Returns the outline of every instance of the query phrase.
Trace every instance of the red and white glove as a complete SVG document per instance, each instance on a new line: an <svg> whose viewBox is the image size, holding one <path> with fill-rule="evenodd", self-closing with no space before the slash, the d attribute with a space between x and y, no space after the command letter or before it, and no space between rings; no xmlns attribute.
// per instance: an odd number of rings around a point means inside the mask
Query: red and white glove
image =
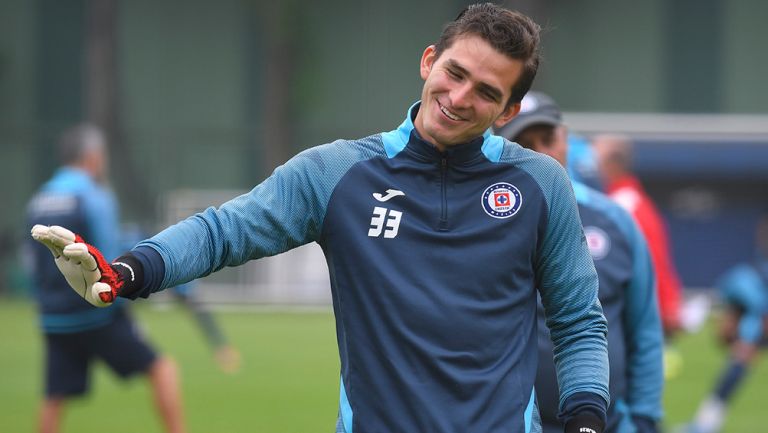
<svg viewBox="0 0 768 433"><path fill-rule="evenodd" d="M67 281L77 294L96 307L105 307L111 305L115 300L123 282L119 275L105 259L99 250L88 244L78 235L65 228L58 226L35 225L31 231L32 238L43 244L50 250L54 257L56 265Z"/></svg>

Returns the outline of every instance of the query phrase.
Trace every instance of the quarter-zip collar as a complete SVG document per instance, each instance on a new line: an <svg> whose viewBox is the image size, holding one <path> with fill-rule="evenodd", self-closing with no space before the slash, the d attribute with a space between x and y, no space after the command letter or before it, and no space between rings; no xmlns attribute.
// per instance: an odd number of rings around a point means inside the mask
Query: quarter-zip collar
<svg viewBox="0 0 768 433"><path fill-rule="evenodd" d="M406 148L410 151L422 158L433 161L444 160L449 160L453 166L471 162L480 158L484 158L482 151L482 146L484 142L484 137L480 136L467 143L451 146L447 148L442 152L431 143L423 139L415 128L411 132L408 143Z"/></svg>
<svg viewBox="0 0 768 433"><path fill-rule="evenodd" d="M389 157L393 157L406 148L419 158L429 161L440 161L444 159L450 160L452 165L470 163L480 158L486 158L492 161L498 161L503 147L503 138L491 134L491 129L486 130L483 135L476 138L467 143L452 146L443 152L439 151L435 146L422 138L416 130L413 122L420 107L420 101L411 106L404 122L395 130L382 134L386 152Z"/></svg>

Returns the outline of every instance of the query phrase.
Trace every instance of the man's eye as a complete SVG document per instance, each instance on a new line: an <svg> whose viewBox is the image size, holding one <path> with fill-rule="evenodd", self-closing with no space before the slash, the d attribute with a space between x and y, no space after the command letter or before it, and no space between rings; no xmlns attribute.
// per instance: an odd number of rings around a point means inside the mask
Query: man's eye
<svg viewBox="0 0 768 433"><path fill-rule="evenodd" d="M458 73L454 71L449 69L447 72L449 76L455 79L459 79L462 77Z"/></svg>
<svg viewBox="0 0 768 433"><path fill-rule="evenodd" d="M489 92L480 92L481 96L486 100L495 102L497 99L495 95Z"/></svg>

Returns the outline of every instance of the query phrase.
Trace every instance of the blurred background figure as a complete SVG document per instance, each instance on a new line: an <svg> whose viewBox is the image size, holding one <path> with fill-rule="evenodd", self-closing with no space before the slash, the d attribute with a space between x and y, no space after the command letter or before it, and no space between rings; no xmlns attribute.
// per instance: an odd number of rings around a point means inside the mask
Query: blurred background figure
<svg viewBox="0 0 768 433"><path fill-rule="evenodd" d="M680 307L682 288L671 254L666 225L663 218L650 197L645 191L640 181L632 172L632 144L628 137L615 134L603 134L593 137L592 142L598 167L606 193L615 201L632 215L643 233L648 244L656 275L657 291L663 328L667 338L673 335L680 329Z"/></svg>
<svg viewBox="0 0 768 433"><path fill-rule="evenodd" d="M520 113L496 133L527 148L550 156L569 169L588 246L599 277L599 297L608 325L608 343L610 367L610 387L611 403L605 433L657 433L662 412L663 373L662 368L663 336L654 283L654 273L645 240L630 215L608 197L575 179L595 179L594 163L589 162L589 148L586 142L577 136L568 137L559 107L552 98L540 92L531 91L523 98ZM536 382L537 399L544 433L558 433L564 430L558 418L559 406L559 391L553 358L554 351L542 304L539 297L538 328L539 361ZM578 173L574 173L567 157L577 153ZM570 149L570 144L575 141L578 149Z"/></svg>
<svg viewBox="0 0 768 433"><path fill-rule="evenodd" d="M591 139L598 168L605 192L616 202L630 213L642 232L648 245L656 277L657 295L663 328L667 343L664 353L664 373L666 378L672 378L680 373L683 361L682 357L672 344L672 339L680 328L682 286L672 258L666 223L650 196L646 192L641 183L632 171L632 144L627 136L616 134L598 134Z"/></svg>
<svg viewBox="0 0 768 433"><path fill-rule="evenodd" d="M589 140L583 136L569 131L567 138L567 169L570 177L575 181L586 185L593 189L600 191L604 190L593 149Z"/></svg>
<svg viewBox="0 0 768 433"><path fill-rule="evenodd" d="M172 288L172 294L174 298L189 310L204 336L209 346L213 352L214 359L217 365L222 372L231 374L239 371L241 363L241 356L239 351L227 341L227 338L211 313L195 294L195 288L197 287L193 281L182 285Z"/></svg>
<svg viewBox="0 0 768 433"><path fill-rule="evenodd" d="M72 291L50 257L50 251L34 241L30 246L33 256L30 273L34 286L45 344L45 394L40 412L39 429L41 433L59 432L64 406L70 399L87 395L95 360L101 360L123 379L142 374L150 381L156 406L167 432L178 433L185 431L177 367L171 359L160 355L146 340L122 303L114 308L97 309L93 307ZM67 226L86 237L111 260L119 251L118 207L114 196L106 185L108 173L107 149L103 133L94 126L82 123L62 133L58 144L60 167L34 196L28 206L29 227L38 224Z"/></svg>
<svg viewBox="0 0 768 433"><path fill-rule="evenodd" d="M212 351L214 360L218 367L222 372L230 374L237 373L240 369L242 360L239 350L232 345L208 307L200 298L197 291L198 286L197 282L193 281L171 288L169 292L174 302L178 302L191 314L194 321L202 333L206 342ZM121 252L130 249L143 239L148 237L148 233L135 224L123 225L121 232Z"/></svg>
<svg viewBox="0 0 768 433"><path fill-rule="evenodd" d="M717 284L724 310L721 318L720 331L720 339L728 348L728 360L721 372L713 392L701 403L693 421L686 433L718 433L725 421L727 404L743 381L760 350L768 346L768 215L762 218L757 226L756 233L757 249L754 259L750 262L739 264L725 273Z"/></svg>

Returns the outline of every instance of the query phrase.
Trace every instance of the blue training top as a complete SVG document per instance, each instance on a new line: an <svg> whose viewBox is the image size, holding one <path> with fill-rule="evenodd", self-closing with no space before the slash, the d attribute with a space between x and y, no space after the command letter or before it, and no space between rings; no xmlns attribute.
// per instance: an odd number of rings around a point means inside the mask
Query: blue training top
<svg viewBox="0 0 768 433"><path fill-rule="evenodd" d="M42 186L29 203L27 213L30 227L35 224L63 226L80 235L99 249L108 260L115 258L119 250L118 221L118 209L113 195L110 191L93 181L88 174L78 168L64 167L56 171L53 177ZM46 333L65 333L78 332L106 325L111 321L117 309L95 308L73 291L57 268L50 252L45 246L30 240L33 259L31 274L41 314L41 324Z"/></svg>
<svg viewBox="0 0 768 433"><path fill-rule="evenodd" d="M533 385L536 368L536 287L540 293L550 320L562 390L561 405L570 414L589 405L603 414L609 398L605 319L597 298L597 276L583 235L574 196L564 169L552 160L487 132L473 141L441 152L418 136L413 124L418 103L397 130L356 140L341 140L306 150L287 162L249 193L184 220L134 248L150 280L159 269L162 276L139 296L261 257L274 255L314 240L323 248L330 274L341 368L339 430L348 433L387 432L540 432Z"/></svg>
<svg viewBox="0 0 768 433"><path fill-rule="evenodd" d="M768 259L759 256L753 263L740 264L726 272L719 280L717 284L722 298L725 303L740 308L743 312L738 327L739 339L752 344L759 344L764 337L764 322L768 314Z"/></svg>
<svg viewBox="0 0 768 433"><path fill-rule="evenodd" d="M618 426L629 421L627 415L641 416L658 421L662 415L663 370L662 366L663 336L657 303L653 269L645 240L630 215L607 196L580 183L572 182L588 244L599 278L599 297L608 325L608 347L609 351L611 407L606 431L624 431ZM536 385L543 422L554 431L563 431L557 419L558 389L552 361L553 348L540 304L539 327L539 348L540 358Z"/></svg>

